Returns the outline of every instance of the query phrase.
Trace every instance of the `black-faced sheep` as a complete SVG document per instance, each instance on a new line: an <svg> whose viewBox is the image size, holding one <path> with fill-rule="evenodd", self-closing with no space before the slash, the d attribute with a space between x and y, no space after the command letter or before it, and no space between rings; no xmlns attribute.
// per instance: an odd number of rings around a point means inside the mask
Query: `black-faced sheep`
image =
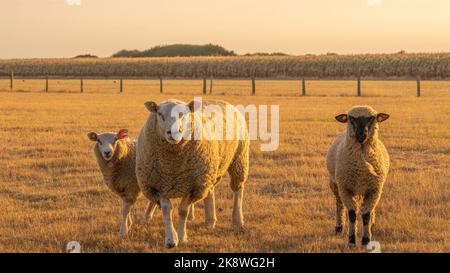
<svg viewBox="0 0 450 273"><path fill-rule="evenodd" d="M378 132L380 123L388 119L389 115L382 113L377 113L371 106L355 106L349 110L347 114L343 114L336 116L336 120L347 125L347 131L336 139L329 150L327 156L327 166L329 173L329 183L336 199L336 225L335 229L336 233L341 233L343 228L344 220L344 206L348 210L349 230L349 246L355 246L356 238L356 213L360 207L363 223L362 246L368 245L372 238L372 226L375 222L375 210L381 197L382 191L389 169L389 156L385 147L379 138ZM358 204L361 199L361 205Z"/></svg>

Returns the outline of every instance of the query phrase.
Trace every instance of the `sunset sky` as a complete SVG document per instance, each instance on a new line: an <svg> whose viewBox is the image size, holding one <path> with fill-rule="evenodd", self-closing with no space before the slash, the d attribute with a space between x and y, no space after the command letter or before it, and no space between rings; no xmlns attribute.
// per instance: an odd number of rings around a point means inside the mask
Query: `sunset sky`
<svg viewBox="0 0 450 273"><path fill-rule="evenodd" d="M219 44L238 53L259 52L284 52L297 55L311 53L323 53L332 52L341 53L394 52L405 50L409 52L450 52L450 0L255 0L71 0L0 0L0 58L59 57L72 57L79 54L89 53L101 56L108 56L121 49L145 49L158 45L177 43L205 44L210 43Z"/></svg>

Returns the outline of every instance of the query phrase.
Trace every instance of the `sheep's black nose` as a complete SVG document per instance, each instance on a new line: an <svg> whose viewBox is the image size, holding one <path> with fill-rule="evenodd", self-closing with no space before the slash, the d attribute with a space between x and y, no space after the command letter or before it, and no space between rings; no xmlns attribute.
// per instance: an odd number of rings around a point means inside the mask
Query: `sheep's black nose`
<svg viewBox="0 0 450 273"><path fill-rule="evenodd" d="M359 143L362 143L366 140L367 136L366 134L357 134L357 136L356 136Z"/></svg>
<svg viewBox="0 0 450 273"><path fill-rule="evenodd" d="M109 157L111 154L111 152L109 151L105 151L104 154L105 156Z"/></svg>

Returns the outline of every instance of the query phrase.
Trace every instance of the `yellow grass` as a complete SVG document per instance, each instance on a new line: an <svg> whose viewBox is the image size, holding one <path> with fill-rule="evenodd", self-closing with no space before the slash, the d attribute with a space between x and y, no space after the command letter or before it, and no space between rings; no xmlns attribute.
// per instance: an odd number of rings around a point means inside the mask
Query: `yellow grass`
<svg viewBox="0 0 450 273"><path fill-rule="evenodd" d="M364 84L371 96L359 98L352 97L355 91L355 82L311 82L308 89L317 96L298 97L297 82L268 81L257 85L262 88L256 97L248 96L250 89L248 82L217 82L214 98L224 99L236 104L279 104L281 112L280 147L276 152L264 153L260 151L258 141L251 144L251 170L245 193L244 208L247 232L236 232L231 226L232 193L228 186L228 179L224 180L216 191L218 218L218 224L215 230L204 229L202 204L197 205L197 218L188 224L190 244L172 251L195 252L347 252L346 237L334 235L334 198L328 187L324 160L327 149L335 136L345 128L332 118L355 104L370 104L381 111L391 113L391 119L382 125L381 136L391 154L392 167L378 211L375 239L380 242L383 252L450 252L450 246L450 87L447 83L424 83L424 98L415 98L415 84L388 82L369 82ZM138 82L127 83L124 95L117 94L117 83L103 89L104 83L87 81L85 94L76 93L78 83L74 82L73 92L45 94L37 91L43 89L41 81L22 88L33 92L0 92L0 116L2 148L0 159L0 252L61 252L69 241L80 241L83 252L162 252L164 235L161 212L157 212L154 221L146 225L134 224L129 238L121 239L117 237L120 215L120 200L106 189L97 168L86 133L91 130L107 131L128 127L131 135L135 137L148 114L142 103L149 99L159 101L171 97L188 100L201 90L201 83L181 81L168 83L166 87L167 94L160 96L157 83L149 83L149 88L142 88ZM134 211L135 223L141 219L145 203L143 197ZM0 89L8 89L7 81L0 81Z"/></svg>
<svg viewBox="0 0 450 273"><path fill-rule="evenodd" d="M373 97L416 97L416 81L378 81L362 80L362 95ZM323 80L306 80L307 95L316 96L356 96L357 82L346 80L339 81ZM301 92L301 80L256 80L256 94L264 96L298 96ZM163 80L164 95L198 95L202 93L202 80ZM252 86L250 80L213 80L213 95L250 95ZM155 95L159 94L160 86L159 80L123 80L124 94L142 94ZM84 93L94 93L115 94L120 92L120 81L116 79L108 80L84 80ZM438 97L447 96L450 91L450 81L421 81L422 96ZM80 93L80 80L69 80L49 79L49 93ZM45 79L15 79L14 84L14 92L45 92ZM10 91L10 85L9 80L0 79L0 91ZM207 93L210 93L210 81L207 80Z"/></svg>

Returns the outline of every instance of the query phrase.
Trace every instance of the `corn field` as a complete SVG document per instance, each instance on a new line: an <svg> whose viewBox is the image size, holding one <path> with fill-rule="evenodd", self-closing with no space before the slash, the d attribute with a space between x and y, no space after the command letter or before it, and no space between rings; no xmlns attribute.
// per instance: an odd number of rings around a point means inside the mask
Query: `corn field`
<svg viewBox="0 0 450 273"><path fill-rule="evenodd" d="M147 78L201 78L205 77L226 78L247 78L251 77L264 78L293 78L304 77L320 79L346 79L360 76L373 79L402 79L420 77L424 79L450 79L450 53L424 54L404 54L331 55L309 55L294 57L290 56L250 57L246 56L228 57L183 57L161 58L110 58L88 59L30 59L0 60L0 75L7 76L13 71L16 76L29 77L55 76L68 77L114 77Z"/></svg>

